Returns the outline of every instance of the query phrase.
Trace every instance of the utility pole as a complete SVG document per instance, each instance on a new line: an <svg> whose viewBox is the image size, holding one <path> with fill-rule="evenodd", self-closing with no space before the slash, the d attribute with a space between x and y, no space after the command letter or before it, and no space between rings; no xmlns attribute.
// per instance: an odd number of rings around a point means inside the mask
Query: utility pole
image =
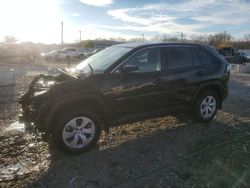
<svg viewBox="0 0 250 188"><path fill-rule="evenodd" d="M63 43L63 20L61 23L61 46L63 49L64 44Z"/></svg>
<svg viewBox="0 0 250 188"><path fill-rule="evenodd" d="M182 32L177 32L177 34L181 34L180 35L180 40L178 35L177 36L177 38L181 41L179 42L184 42L184 33Z"/></svg>
<svg viewBox="0 0 250 188"><path fill-rule="evenodd" d="M142 37L144 43L145 37L144 39L144 34L142 34Z"/></svg>
<svg viewBox="0 0 250 188"><path fill-rule="evenodd" d="M183 37L184 39L183 35L184 36L183 32L181 32L181 42L183 42Z"/></svg>
<svg viewBox="0 0 250 188"><path fill-rule="evenodd" d="M79 42L81 45L81 30L79 30L80 37Z"/></svg>

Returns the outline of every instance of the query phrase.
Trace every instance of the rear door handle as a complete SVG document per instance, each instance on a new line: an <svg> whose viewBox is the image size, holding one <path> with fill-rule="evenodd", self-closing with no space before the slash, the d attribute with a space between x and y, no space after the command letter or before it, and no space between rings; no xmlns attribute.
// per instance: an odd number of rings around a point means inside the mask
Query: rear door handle
<svg viewBox="0 0 250 188"><path fill-rule="evenodd" d="M204 70L199 70L194 74L197 76L201 76L205 75L205 74Z"/></svg>

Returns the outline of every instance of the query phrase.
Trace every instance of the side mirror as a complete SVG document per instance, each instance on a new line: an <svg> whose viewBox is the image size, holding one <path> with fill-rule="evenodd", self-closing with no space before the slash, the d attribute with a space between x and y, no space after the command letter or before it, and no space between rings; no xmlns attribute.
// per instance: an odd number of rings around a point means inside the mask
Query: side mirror
<svg viewBox="0 0 250 188"><path fill-rule="evenodd" d="M139 67L134 65L125 65L125 66L121 68L121 73L132 73L139 72Z"/></svg>

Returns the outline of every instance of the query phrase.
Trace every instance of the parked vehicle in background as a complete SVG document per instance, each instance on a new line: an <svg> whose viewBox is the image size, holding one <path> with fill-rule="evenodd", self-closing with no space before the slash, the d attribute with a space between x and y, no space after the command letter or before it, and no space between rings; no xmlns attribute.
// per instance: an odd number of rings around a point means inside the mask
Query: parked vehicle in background
<svg viewBox="0 0 250 188"><path fill-rule="evenodd" d="M85 53L85 57L89 57L102 50L100 49L94 49L93 51L87 52Z"/></svg>
<svg viewBox="0 0 250 188"><path fill-rule="evenodd" d="M246 53L245 55L245 52L241 51L240 52L245 62L249 62L250 60L250 55L249 57Z"/></svg>
<svg viewBox="0 0 250 188"><path fill-rule="evenodd" d="M248 61L247 56L243 53L241 53L238 49L229 47L223 47L218 50L219 53L224 56L226 60L230 63L237 64L243 64L247 62Z"/></svg>
<svg viewBox="0 0 250 188"><path fill-rule="evenodd" d="M242 52L243 52L247 58L248 62L250 62L250 49L243 49L239 51Z"/></svg>
<svg viewBox="0 0 250 188"><path fill-rule="evenodd" d="M68 60L73 58L77 58L84 59L91 56L96 53L100 51L99 49L90 48L86 49L82 48L65 48L61 50L56 50L46 53L42 53L41 55L44 59L49 60L64 60L64 59Z"/></svg>
<svg viewBox="0 0 250 188"><path fill-rule="evenodd" d="M64 48L63 50L68 52L70 56L70 57L74 57L82 59L89 57L100 51L102 49L88 48L74 48L70 47L72 48Z"/></svg>
<svg viewBox="0 0 250 188"><path fill-rule="evenodd" d="M55 59L55 58L57 54L57 50L52 51L47 53L42 53L41 56L43 58L46 60L51 60Z"/></svg>
<svg viewBox="0 0 250 188"><path fill-rule="evenodd" d="M84 59L85 57L85 56L84 52L76 48L68 47L70 48L66 48L62 49L63 51L67 52L70 57L73 58L77 58Z"/></svg>
<svg viewBox="0 0 250 188"><path fill-rule="evenodd" d="M68 60L73 57L71 55L71 54L66 51L62 50L58 50L57 53L57 57L55 57L59 60L65 60L63 59Z"/></svg>
<svg viewBox="0 0 250 188"><path fill-rule="evenodd" d="M41 54L42 58L45 58L43 59L51 61L56 60L67 60L71 58L70 54L66 51L60 50L55 50L53 51L52 51L48 53L43 53Z"/></svg>
<svg viewBox="0 0 250 188"><path fill-rule="evenodd" d="M110 47L90 57L83 61L74 68L69 70L60 70L61 74L56 76L48 75L41 75L37 77L32 81L28 92L19 98L19 101L22 105L22 116L20 116L20 121L25 123L26 128L36 126L38 130L52 135L57 146L65 152L74 153L85 151L91 147L99 138L102 129L107 130L111 126L129 120L138 120L138 117L145 119L153 116L161 116L172 111L178 111L191 110L198 121L206 122L211 121L216 114L217 110L222 108L223 100L228 96L228 83L230 72L230 66L226 60L221 56L211 47L201 45L184 43L149 43L147 44L129 43Z"/></svg>

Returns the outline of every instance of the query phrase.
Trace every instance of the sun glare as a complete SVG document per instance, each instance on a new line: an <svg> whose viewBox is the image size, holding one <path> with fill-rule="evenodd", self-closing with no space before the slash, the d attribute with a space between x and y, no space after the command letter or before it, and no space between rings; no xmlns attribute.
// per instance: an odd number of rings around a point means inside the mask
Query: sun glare
<svg viewBox="0 0 250 188"><path fill-rule="evenodd" d="M44 43L60 42L60 23L62 19L61 13L60 13L58 1L54 0L6 0L4 1L0 1L0 15L1 31L1 35L8 32L8 35L12 35L21 41L46 42ZM0 36L0 38L4 38L4 36Z"/></svg>

